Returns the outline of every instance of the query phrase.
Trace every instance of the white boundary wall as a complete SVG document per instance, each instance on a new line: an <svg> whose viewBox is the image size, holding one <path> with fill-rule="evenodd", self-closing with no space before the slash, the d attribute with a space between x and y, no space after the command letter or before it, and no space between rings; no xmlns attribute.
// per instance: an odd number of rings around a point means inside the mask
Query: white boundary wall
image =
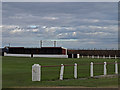
<svg viewBox="0 0 120 90"><path fill-rule="evenodd" d="M8 54L4 52L4 56L12 56L25 57L31 57L31 54Z"/></svg>
<svg viewBox="0 0 120 90"><path fill-rule="evenodd" d="M58 58L68 58L68 55L47 55L43 54L45 55L33 54L33 57L45 57Z"/></svg>
<svg viewBox="0 0 120 90"><path fill-rule="evenodd" d="M33 54L33 57L45 57L58 58L68 58L68 55L58 55L50 54L52 55L48 54L49 55L45 54ZM4 52L4 56L12 56L25 57L31 57L31 54L11 54ZM96 58L102 58L104 58L113 59L111 58L116 59L119 57L116 57L116 54L115 57L111 57L109 54L109 57L108 57L102 56L104 57L97 56ZM77 54L77 58L80 58L79 55L80 54ZM95 58L93 54L91 57L91 58ZM87 58L90 58L90 56L87 56ZM82 59L84 57L82 54ZM73 59L73 55L72 53L72 57Z"/></svg>
<svg viewBox="0 0 120 90"><path fill-rule="evenodd" d="M100 59L98 58L109 59L115 59L120 58L116 56L116 55L112 57L110 55L107 57L104 56L106 55L101 56L97 55L99 56L93 56L95 55L89 56L90 55L84 57L87 58L85 57L90 58L94 58L92 59L96 58ZM82 58L84 58L83 54L81 57Z"/></svg>
<svg viewBox="0 0 120 90"><path fill-rule="evenodd" d="M58 58L68 58L68 55L44 55L46 54L42 55L38 54L33 54L33 57L45 57ZM10 54L4 53L4 56L10 56L23 57L31 57L31 54Z"/></svg>

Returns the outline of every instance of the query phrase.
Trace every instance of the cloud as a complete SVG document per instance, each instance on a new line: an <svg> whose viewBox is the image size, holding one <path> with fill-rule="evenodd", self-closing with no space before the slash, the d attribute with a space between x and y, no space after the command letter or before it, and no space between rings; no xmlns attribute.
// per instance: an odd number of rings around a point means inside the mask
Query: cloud
<svg viewBox="0 0 120 90"><path fill-rule="evenodd" d="M81 21L89 23L96 23L101 21L98 19L85 19L81 20Z"/></svg>
<svg viewBox="0 0 120 90"><path fill-rule="evenodd" d="M94 32L92 33L84 33L87 35L91 35L96 36L99 37L97 36L101 37L111 35L111 33L99 32Z"/></svg>
<svg viewBox="0 0 120 90"><path fill-rule="evenodd" d="M50 20L56 20L60 18L56 17L44 17L41 19Z"/></svg>
<svg viewBox="0 0 120 90"><path fill-rule="evenodd" d="M15 30L11 30L10 33L12 34L24 32L24 30L20 29L13 29Z"/></svg>
<svg viewBox="0 0 120 90"><path fill-rule="evenodd" d="M5 29L13 29L19 27L18 25L2 25L2 28Z"/></svg>
<svg viewBox="0 0 120 90"><path fill-rule="evenodd" d="M13 26L9 25L11 26L8 25L5 25L3 31L3 35L4 37L7 33L8 35L9 36L16 37L16 35L18 35L22 36L27 34L28 35L34 37L43 37L45 39L49 38L54 39L54 38L57 39L78 39L89 38L87 37L97 39L102 38L113 37L117 38L117 26L102 26L104 27L98 26L87 26L85 25L73 27L67 27L63 26L65 27L61 26L57 27L58 26L54 27L40 26L36 29L29 29L26 27L17 26L11 25ZM9 31L7 30L9 27Z"/></svg>
<svg viewBox="0 0 120 90"><path fill-rule="evenodd" d="M71 47L75 46L76 48L81 47L97 47L99 43L100 44L103 44L99 47L105 47L111 43L116 43L117 41L118 28L117 21L117 3L88 3L90 2L85 3L81 2L82 3L3 3L3 27L2 25L3 31L3 40L7 42L11 40L15 43L19 42L19 38L25 42L27 41L27 39L31 41L32 42L42 39L42 40L47 39L64 39L62 40L69 39L77 39L76 43L72 43L71 45L73 45ZM62 44L65 46L70 47L68 44ZM90 44L93 46L88 46L86 45ZM16 41L15 37L16 38L18 39ZM114 45L113 45L113 46L117 47Z"/></svg>
<svg viewBox="0 0 120 90"><path fill-rule="evenodd" d="M68 0L70 1L66 0L32 0L31 1L27 0L21 1L17 0L19 1L13 0L5 0L2 2L83 2L83 0ZM119 2L119 0L108 0L110 1L106 0L99 0L101 1L97 0L84 0L84 2Z"/></svg>
<svg viewBox="0 0 120 90"><path fill-rule="evenodd" d="M29 25L28 27L27 25L27 29L36 29L40 26L33 25Z"/></svg>
<svg viewBox="0 0 120 90"><path fill-rule="evenodd" d="M33 29L32 32L38 32L40 30L36 29Z"/></svg>
<svg viewBox="0 0 120 90"><path fill-rule="evenodd" d="M98 42L92 41L90 42L87 43L89 44L96 44Z"/></svg>

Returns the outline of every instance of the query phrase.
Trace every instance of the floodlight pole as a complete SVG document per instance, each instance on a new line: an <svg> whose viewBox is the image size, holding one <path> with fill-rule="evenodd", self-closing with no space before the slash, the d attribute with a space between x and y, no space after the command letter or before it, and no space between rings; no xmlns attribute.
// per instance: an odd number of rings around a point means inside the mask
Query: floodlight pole
<svg viewBox="0 0 120 90"><path fill-rule="evenodd" d="M54 47L56 47L56 43L58 42L54 41Z"/></svg>
<svg viewBox="0 0 120 90"><path fill-rule="evenodd" d="M9 42L9 46L10 48L10 44Z"/></svg>
<svg viewBox="0 0 120 90"><path fill-rule="evenodd" d="M42 47L42 40L40 40L40 47Z"/></svg>

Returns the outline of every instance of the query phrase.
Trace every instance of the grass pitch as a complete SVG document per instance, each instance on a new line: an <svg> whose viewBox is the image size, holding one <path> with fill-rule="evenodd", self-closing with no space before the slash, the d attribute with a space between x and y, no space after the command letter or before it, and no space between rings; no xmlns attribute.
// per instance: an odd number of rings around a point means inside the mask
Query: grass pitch
<svg viewBox="0 0 120 90"><path fill-rule="evenodd" d="M89 77L90 75L90 63L91 61L95 63L103 63L104 61L109 62L113 62L118 60L116 59L91 59L83 58L75 59L67 58L69 59L59 58L36 58L18 57L2 57L2 61L3 71L2 75L3 83L3 88L18 87L118 87L118 79L117 77L111 78L104 78L94 79ZM75 64L73 63L81 64L79 65L78 66L78 78L82 78L80 79L74 79L73 70L73 66L65 66L64 76L64 80L62 81L59 80L60 67L42 67L42 81L38 82L32 82L32 65L35 64L39 64L43 66L50 65L59 65L63 64L68 65ZM103 65L94 65L94 75L103 75ZM107 67L107 73L110 74L114 74L114 64L108 64Z"/></svg>

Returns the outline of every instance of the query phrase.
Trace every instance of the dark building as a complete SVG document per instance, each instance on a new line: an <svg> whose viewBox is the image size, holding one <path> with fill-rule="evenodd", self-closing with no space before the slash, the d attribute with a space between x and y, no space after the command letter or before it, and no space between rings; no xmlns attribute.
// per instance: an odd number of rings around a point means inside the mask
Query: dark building
<svg viewBox="0 0 120 90"><path fill-rule="evenodd" d="M0 56L4 56L4 52L8 52L8 50L5 46L5 48L0 48Z"/></svg>
<svg viewBox="0 0 120 90"><path fill-rule="evenodd" d="M47 47L35 48L31 48L17 47L8 47L8 53L15 54L51 54L62 55L66 55L67 53L67 49L66 49L62 47Z"/></svg>
<svg viewBox="0 0 120 90"><path fill-rule="evenodd" d="M73 54L68 54L68 58L73 58Z"/></svg>
<svg viewBox="0 0 120 90"><path fill-rule="evenodd" d="M89 56L87 55L91 56L94 55L95 56L99 56L97 55L101 56L106 55L104 56L109 56L109 55L113 57L116 55L118 58L120 54L119 55L119 50L68 50L68 54L79 54L80 56L84 55L82 56Z"/></svg>
<svg viewBox="0 0 120 90"><path fill-rule="evenodd" d="M120 57L119 50L69 50L71 49L67 50L66 48L60 47L46 47L36 48L32 48L18 47L6 47L2 49L2 54L4 54L4 52L10 53L13 54L32 54L30 55L35 54L46 54L47 56L47 54L62 55L68 55L68 57L72 57L71 53L72 54L79 54L80 56L84 55L82 56L89 56L87 55L91 56L94 55L95 56L99 56L97 55L102 56L104 55L108 57L109 55L113 57L116 55L118 57Z"/></svg>

